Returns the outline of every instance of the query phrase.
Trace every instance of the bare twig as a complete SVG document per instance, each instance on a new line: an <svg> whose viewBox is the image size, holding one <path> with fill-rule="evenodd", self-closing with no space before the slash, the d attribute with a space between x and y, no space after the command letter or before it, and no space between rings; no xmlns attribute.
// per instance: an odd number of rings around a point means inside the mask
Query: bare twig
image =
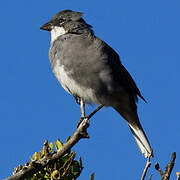
<svg viewBox="0 0 180 180"><path fill-rule="evenodd" d="M175 161L176 157L176 153L174 152L173 151L170 163L167 164L166 169L164 173L164 180L169 180L170 175L174 166Z"/></svg>
<svg viewBox="0 0 180 180"><path fill-rule="evenodd" d="M149 180L151 180L152 176L152 173L149 177Z"/></svg>
<svg viewBox="0 0 180 180"><path fill-rule="evenodd" d="M176 153L174 151L172 154L171 161L167 164L164 174L163 172L160 168L158 163L155 164L155 168L159 173L161 176L161 180L169 180L172 170L173 169L176 157Z"/></svg>
<svg viewBox="0 0 180 180"><path fill-rule="evenodd" d="M50 155L48 147L48 141L46 140L43 145L43 150L45 154L46 157Z"/></svg>
<svg viewBox="0 0 180 180"><path fill-rule="evenodd" d="M103 105L99 105L98 108L95 109L87 118L89 119L97 112L105 106Z"/></svg>
<svg viewBox="0 0 180 180"><path fill-rule="evenodd" d="M25 167L21 170L13 175L5 179L6 180L22 180L33 175L34 173L48 165L52 164L58 159L61 157L70 149L81 139L85 138L89 138L87 131L86 131L89 126L89 118L93 117L91 116L88 118L84 118L79 126L73 135L63 146L63 147L58 150L57 153L53 154L52 156L48 156L49 152L47 148L47 141L45 141L43 148L45 150L45 154L47 154L41 159L33 161L31 161L30 165Z"/></svg>
<svg viewBox="0 0 180 180"><path fill-rule="evenodd" d="M75 158L75 152L72 152L71 158L69 159L69 163L65 169L63 175L62 173L62 177L66 175L72 163L74 158Z"/></svg>
<svg viewBox="0 0 180 180"><path fill-rule="evenodd" d="M161 169L160 168L159 164L157 162L155 165L155 169L158 171L162 178L163 174L163 173Z"/></svg>
<svg viewBox="0 0 180 180"><path fill-rule="evenodd" d="M94 180L94 178L95 174L93 172L90 177L90 180Z"/></svg>
<svg viewBox="0 0 180 180"><path fill-rule="evenodd" d="M142 175L141 180L144 180L148 169L151 165L150 158L152 156L149 156L147 160L147 162ZM151 179L151 178L150 177L150 179Z"/></svg>

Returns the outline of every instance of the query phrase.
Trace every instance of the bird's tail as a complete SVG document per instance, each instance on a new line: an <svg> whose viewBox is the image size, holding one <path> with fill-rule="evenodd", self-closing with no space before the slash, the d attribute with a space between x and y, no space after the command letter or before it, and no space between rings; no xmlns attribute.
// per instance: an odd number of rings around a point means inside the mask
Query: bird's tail
<svg viewBox="0 0 180 180"><path fill-rule="evenodd" d="M152 156L153 158L153 152L149 142L145 133L140 123L138 116L136 112L125 113L124 111L122 112L121 108L115 108L127 122L134 137L138 146L142 153L145 157L146 158Z"/></svg>

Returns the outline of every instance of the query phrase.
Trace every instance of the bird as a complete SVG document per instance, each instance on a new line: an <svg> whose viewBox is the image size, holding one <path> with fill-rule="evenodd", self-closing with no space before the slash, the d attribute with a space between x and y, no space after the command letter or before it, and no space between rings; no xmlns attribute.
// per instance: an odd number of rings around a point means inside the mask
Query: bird
<svg viewBox="0 0 180 180"><path fill-rule="evenodd" d="M138 97L145 101L145 100L132 77L123 65L117 52L105 42L95 35L91 25L87 24L85 20L82 17L84 13L70 10L63 10L54 15L51 20L40 27L43 30L49 31L51 35L51 39L49 53L49 58L52 69L57 79L63 88L69 93L80 103L82 116L85 116L84 108L85 104L95 104L107 107L112 107L125 119L131 131L140 150L146 159L153 156L153 151L146 135L140 123L137 111L137 107Z"/></svg>

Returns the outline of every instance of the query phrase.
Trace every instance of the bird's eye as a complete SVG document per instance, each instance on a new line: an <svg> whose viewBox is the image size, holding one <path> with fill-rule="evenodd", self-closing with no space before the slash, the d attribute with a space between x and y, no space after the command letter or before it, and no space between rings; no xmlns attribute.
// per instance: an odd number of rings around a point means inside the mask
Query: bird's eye
<svg viewBox="0 0 180 180"><path fill-rule="evenodd" d="M61 24L63 24L65 22L64 19L59 19L58 23Z"/></svg>
<svg viewBox="0 0 180 180"><path fill-rule="evenodd" d="M62 25L65 21L63 19L60 19L52 21L53 26L57 26Z"/></svg>

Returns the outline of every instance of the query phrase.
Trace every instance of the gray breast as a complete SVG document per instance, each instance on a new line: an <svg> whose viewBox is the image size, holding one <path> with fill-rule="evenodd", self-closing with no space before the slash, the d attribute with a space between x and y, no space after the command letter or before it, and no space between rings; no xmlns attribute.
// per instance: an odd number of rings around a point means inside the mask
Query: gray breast
<svg viewBox="0 0 180 180"><path fill-rule="evenodd" d="M65 90L72 94L83 98L87 102L93 102L99 104L108 104L110 103L103 100L108 98L115 91L120 91L120 86L114 81L112 76L113 72L108 63L108 58L106 54L102 50L103 45L104 45L102 41L93 36L77 35L71 35L67 34L59 37L51 46L49 56L53 71L56 77L62 86Z"/></svg>

